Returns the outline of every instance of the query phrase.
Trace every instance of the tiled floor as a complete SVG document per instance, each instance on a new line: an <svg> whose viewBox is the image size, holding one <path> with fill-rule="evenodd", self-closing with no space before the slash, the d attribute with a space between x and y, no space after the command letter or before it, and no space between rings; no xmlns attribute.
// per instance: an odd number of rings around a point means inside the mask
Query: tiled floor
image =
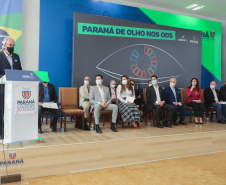
<svg viewBox="0 0 226 185"><path fill-rule="evenodd" d="M53 133L49 127L49 125L43 124L43 134L39 134L39 136L44 138L42 142L38 141L31 141L22 143L12 144L9 145L8 149L21 148L40 147L69 144L77 143L92 142L99 142L113 140L119 140L139 138L152 137L156 137L168 135L175 135L179 134L181 135L190 133L191 134L201 132L213 132L222 131L226 130L226 124L221 124L213 122L206 122L202 125L197 125L193 123L188 123L188 125L173 126L173 128L157 128L153 126L149 126L144 124L144 122L140 123L140 129L135 129L130 125L125 124L125 128L121 128L121 124L117 126L118 131L119 132L115 133L110 130L110 123L106 123L104 128L100 125L103 132L102 134L96 134L95 130L87 131L83 131L79 129L74 129L74 122L67 122L67 132L61 132L59 126L60 124L58 123L58 133ZM1 146L0 150L2 150Z"/></svg>
<svg viewBox="0 0 226 185"><path fill-rule="evenodd" d="M37 178L24 180L18 183L10 183L12 184L23 185L27 184L36 185L117 185L184 185L226 185L226 152L211 154L182 158L146 163L135 165L112 168L70 174Z"/></svg>

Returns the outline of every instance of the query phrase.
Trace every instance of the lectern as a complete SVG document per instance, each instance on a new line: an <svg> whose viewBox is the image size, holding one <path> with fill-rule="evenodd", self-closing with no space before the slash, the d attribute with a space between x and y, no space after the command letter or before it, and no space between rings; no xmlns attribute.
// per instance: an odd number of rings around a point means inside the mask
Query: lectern
<svg viewBox="0 0 226 185"><path fill-rule="evenodd" d="M1 78L1 83L5 84L4 111L4 137L3 144L8 144L12 143L25 141L38 139L38 93L39 83L41 80L33 71L15 70L5 70L6 75Z"/></svg>

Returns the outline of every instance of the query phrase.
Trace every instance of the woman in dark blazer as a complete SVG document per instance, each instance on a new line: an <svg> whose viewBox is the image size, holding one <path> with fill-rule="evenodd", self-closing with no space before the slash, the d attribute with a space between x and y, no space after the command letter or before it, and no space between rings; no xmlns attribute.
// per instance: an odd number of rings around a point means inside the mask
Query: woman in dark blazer
<svg viewBox="0 0 226 185"><path fill-rule="evenodd" d="M138 106L136 107L140 107L143 103L143 99L138 89L135 89L135 82L136 81L132 80L130 82L133 87L134 85L135 94L135 98L134 103Z"/></svg>

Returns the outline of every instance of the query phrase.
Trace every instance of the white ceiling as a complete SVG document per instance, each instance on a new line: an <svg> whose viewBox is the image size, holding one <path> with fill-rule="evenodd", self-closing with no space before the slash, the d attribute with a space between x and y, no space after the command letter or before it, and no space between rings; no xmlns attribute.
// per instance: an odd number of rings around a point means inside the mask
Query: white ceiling
<svg viewBox="0 0 226 185"><path fill-rule="evenodd" d="M125 1L131 2L138 3L151 6L156 6L156 7L168 9L182 12L199 15L209 17L226 20L226 0L181 0L127 0ZM202 9L195 11L184 8L194 3L207 6Z"/></svg>

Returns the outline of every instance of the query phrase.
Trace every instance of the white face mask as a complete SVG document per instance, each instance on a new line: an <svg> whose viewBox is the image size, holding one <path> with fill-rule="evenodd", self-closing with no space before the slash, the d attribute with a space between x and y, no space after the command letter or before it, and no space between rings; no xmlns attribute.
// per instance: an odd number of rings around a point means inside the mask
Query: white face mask
<svg viewBox="0 0 226 185"><path fill-rule="evenodd" d="M116 85L111 85L112 88L115 88Z"/></svg>
<svg viewBox="0 0 226 185"><path fill-rule="evenodd" d="M151 85L153 84L148 84L149 87L153 86Z"/></svg>
<svg viewBox="0 0 226 185"><path fill-rule="evenodd" d="M96 80L96 84L99 85L101 84L101 80Z"/></svg>
<svg viewBox="0 0 226 185"><path fill-rule="evenodd" d="M127 84L127 80L122 80L122 84L125 85Z"/></svg>
<svg viewBox="0 0 226 185"><path fill-rule="evenodd" d="M196 82L192 82L192 86L196 86L197 83Z"/></svg>
<svg viewBox="0 0 226 185"><path fill-rule="evenodd" d="M171 83L170 81L170 87L173 87L174 89L175 83Z"/></svg>
<svg viewBox="0 0 226 185"><path fill-rule="evenodd" d="M85 80L84 81L84 85L88 86L89 85L89 81Z"/></svg>
<svg viewBox="0 0 226 185"><path fill-rule="evenodd" d="M213 89L216 87L214 85L210 85L210 88Z"/></svg>

